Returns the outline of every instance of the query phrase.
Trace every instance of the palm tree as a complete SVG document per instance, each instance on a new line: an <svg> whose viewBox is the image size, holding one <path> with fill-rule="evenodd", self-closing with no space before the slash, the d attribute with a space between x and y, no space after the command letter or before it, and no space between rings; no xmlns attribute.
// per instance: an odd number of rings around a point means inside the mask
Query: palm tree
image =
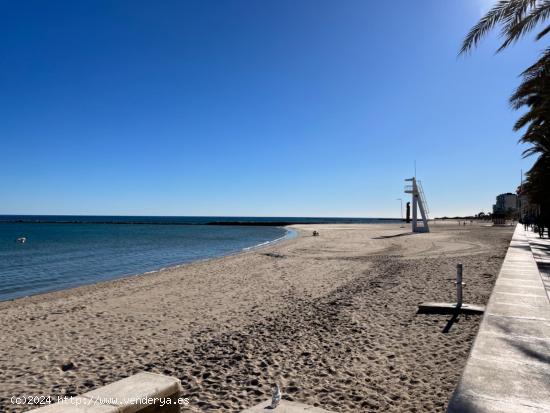
<svg viewBox="0 0 550 413"><path fill-rule="evenodd" d="M511 106L516 110L526 106L527 110L517 121L514 126L515 131L525 130L519 142L532 145L522 153L525 156L537 154L541 156L550 156L550 148L549 142L550 134L550 59L544 56L522 73L522 82L510 98Z"/></svg>
<svg viewBox="0 0 550 413"><path fill-rule="evenodd" d="M531 169L527 174L527 181L523 189L528 195L531 201L539 206L546 222L550 216L550 48L547 48L538 60L521 74L522 82L511 97L510 102L514 109L526 108L527 110L517 121L514 126L515 131L525 130L519 142L529 144L528 148L523 152L523 156L539 155ZM461 55L471 51L480 41L486 35L497 26L501 26L501 35L505 40L496 52L501 51L515 42L528 33L540 26L541 30L536 34L536 40L540 40L550 32L550 26L547 22L550 18L550 0L501 0L491 8L470 31L467 35L460 50Z"/></svg>

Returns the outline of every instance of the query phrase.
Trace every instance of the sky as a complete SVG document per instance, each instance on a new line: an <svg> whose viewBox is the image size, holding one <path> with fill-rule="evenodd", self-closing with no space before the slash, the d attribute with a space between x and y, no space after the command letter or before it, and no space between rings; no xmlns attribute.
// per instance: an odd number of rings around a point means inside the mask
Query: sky
<svg viewBox="0 0 550 413"><path fill-rule="evenodd" d="M511 127L519 114L511 110L507 100L519 81L519 73L535 60L545 45L527 38L502 53L495 54L499 39L493 34L468 56L457 56L462 39L492 3L488 0L430 0L383 2L356 0L270 0L85 1L0 0L0 174L0 214L180 215L399 217L404 181L414 175L414 162L433 216L472 214L490 210L497 194L514 190L534 160L521 158L522 147Z"/></svg>

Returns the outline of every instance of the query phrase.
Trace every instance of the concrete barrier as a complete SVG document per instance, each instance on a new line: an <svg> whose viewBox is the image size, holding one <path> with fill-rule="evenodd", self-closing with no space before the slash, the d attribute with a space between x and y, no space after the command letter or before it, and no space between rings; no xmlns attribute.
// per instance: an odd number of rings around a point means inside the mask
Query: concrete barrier
<svg viewBox="0 0 550 413"><path fill-rule="evenodd" d="M91 391L78 396L65 399L54 404L31 410L34 413L159 413L179 413L182 406L185 406L185 401L182 397L182 388L179 379L152 373L143 372Z"/></svg>

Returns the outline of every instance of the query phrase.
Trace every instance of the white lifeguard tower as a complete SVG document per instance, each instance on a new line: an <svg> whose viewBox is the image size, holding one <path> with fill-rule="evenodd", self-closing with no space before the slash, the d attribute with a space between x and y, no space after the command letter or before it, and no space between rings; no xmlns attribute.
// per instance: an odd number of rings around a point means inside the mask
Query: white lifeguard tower
<svg viewBox="0 0 550 413"><path fill-rule="evenodd" d="M428 217L429 210L427 205L422 187L421 182L416 180L416 176L412 178L406 179L404 180L412 183L405 185L405 193L409 193L412 194L412 232L429 232ZM418 209L420 209L422 220L422 225L417 225L419 224L418 217Z"/></svg>

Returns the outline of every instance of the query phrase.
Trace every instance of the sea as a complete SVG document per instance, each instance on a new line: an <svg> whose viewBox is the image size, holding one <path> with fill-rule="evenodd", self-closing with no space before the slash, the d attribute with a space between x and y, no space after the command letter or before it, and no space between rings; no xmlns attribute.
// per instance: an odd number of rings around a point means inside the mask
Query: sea
<svg viewBox="0 0 550 413"><path fill-rule="evenodd" d="M158 270L163 268L237 253L295 236L295 232L286 228L286 225L302 223L375 223L400 221L371 218L243 217L178 217L144 216L102 216L0 215L0 301L10 300L26 296L69 288Z"/></svg>

